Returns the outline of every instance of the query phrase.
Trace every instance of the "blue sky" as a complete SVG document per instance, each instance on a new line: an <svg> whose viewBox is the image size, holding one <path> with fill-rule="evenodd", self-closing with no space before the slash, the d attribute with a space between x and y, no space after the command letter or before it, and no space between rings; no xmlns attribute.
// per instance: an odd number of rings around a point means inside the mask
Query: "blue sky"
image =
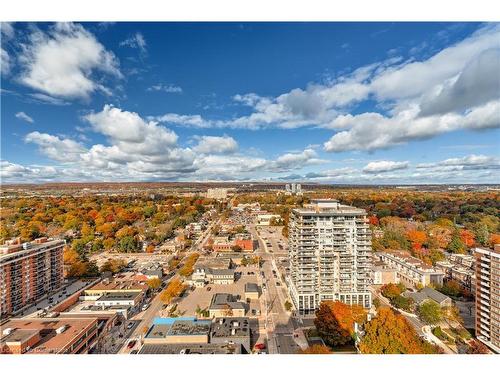
<svg viewBox="0 0 500 375"><path fill-rule="evenodd" d="M88 23L50 24L2 23L1 134L1 174L3 182L86 181L207 181L265 180L337 183L499 183L500 153L500 29L499 24L457 23Z"/></svg>

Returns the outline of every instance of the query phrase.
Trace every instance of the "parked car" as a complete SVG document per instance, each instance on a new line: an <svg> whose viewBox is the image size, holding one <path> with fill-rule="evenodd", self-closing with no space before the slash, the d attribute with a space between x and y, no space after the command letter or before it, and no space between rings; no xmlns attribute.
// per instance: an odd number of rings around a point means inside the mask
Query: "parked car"
<svg viewBox="0 0 500 375"><path fill-rule="evenodd" d="M138 350L133 350L129 353L132 354L138 354Z"/></svg>
<svg viewBox="0 0 500 375"><path fill-rule="evenodd" d="M255 349L262 350L266 349L266 345L263 343L259 343L255 345Z"/></svg>
<svg viewBox="0 0 500 375"><path fill-rule="evenodd" d="M147 303L143 305L141 310L144 311L148 309L150 305L151 304Z"/></svg>
<svg viewBox="0 0 500 375"><path fill-rule="evenodd" d="M136 340L132 340L128 343L127 348L129 349L133 348L135 346L136 342Z"/></svg>
<svg viewBox="0 0 500 375"><path fill-rule="evenodd" d="M133 322L129 322L126 327L127 329L131 329L134 325L134 323Z"/></svg>

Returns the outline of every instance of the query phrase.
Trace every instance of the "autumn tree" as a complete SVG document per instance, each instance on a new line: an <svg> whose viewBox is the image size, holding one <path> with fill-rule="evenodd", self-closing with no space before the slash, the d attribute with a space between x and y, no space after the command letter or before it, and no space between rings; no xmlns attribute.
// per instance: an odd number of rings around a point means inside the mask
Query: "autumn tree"
<svg viewBox="0 0 500 375"><path fill-rule="evenodd" d="M475 339L469 343L469 346L466 352L466 354L489 354L490 352L486 345Z"/></svg>
<svg viewBox="0 0 500 375"><path fill-rule="evenodd" d="M331 350L327 347L328 346L323 345L316 344L311 346L306 349L300 350L299 349L298 354L332 354Z"/></svg>
<svg viewBox="0 0 500 375"><path fill-rule="evenodd" d="M169 304L173 298L177 297L178 296L183 292L185 288L180 278L176 277L176 278L172 280L161 294L160 297L161 301L165 304Z"/></svg>
<svg viewBox="0 0 500 375"><path fill-rule="evenodd" d="M320 336L328 346L339 346L354 342L353 341L354 327L354 322L362 323L366 316L364 309L358 305L348 305L338 301L326 301L321 303L320 307L316 313L314 324Z"/></svg>
<svg viewBox="0 0 500 375"><path fill-rule="evenodd" d="M162 284L162 280L157 277L153 277L153 278L147 280L146 282L150 289L155 290L160 288Z"/></svg>
<svg viewBox="0 0 500 375"><path fill-rule="evenodd" d="M375 318L364 325L365 332L358 347L363 354L428 354L437 352L434 347L423 342L417 334L415 330L403 316L394 312L391 308L385 307L380 307Z"/></svg>

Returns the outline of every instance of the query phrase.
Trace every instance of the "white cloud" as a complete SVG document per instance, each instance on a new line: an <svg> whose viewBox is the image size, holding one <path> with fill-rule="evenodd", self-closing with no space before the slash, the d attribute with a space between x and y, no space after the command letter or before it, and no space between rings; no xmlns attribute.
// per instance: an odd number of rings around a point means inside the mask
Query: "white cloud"
<svg viewBox="0 0 500 375"><path fill-rule="evenodd" d="M406 169L410 166L408 161L401 162L382 160L380 161L376 161L368 163L363 169L363 172L368 173L381 173L398 170Z"/></svg>
<svg viewBox="0 0 500 375"><path fill-rule="evenodd" d="M297 153L287 153L280 156L275 160L270 162L267 167L268 170L276 172L289 171L289 170L300 169L307 165L315 165L325 163L326 161L318 158L316 152L312 149L305 149L304 151Z"/></svg>
<svg viewBox="0 0 500 375"><path fill-rule="evenodd" d="M118 65L118 61L112 52L106 50L104 46L98 42L94 35L80 25L69 23L58 23L51 27L46 33L38 30L32 33L27 44L22 45L23 50L19 58L23 71L20 78L20 82L27 86L51 96L63 98L87 98L94 92L98 90L109 94L109 90L96 79L95 75L100 72L116 77L122 77Z"/></svg>
<svg viewBox="0 0 500 375"><path fill-rule="evenodd" d="M126 46L132 48L136 48L140 50L143 54L147 52L147 44L145 39L142 33L138 32L132 36L121 42L120 41L120 46Z"/></svg>
<svg viewBox="0 0 500 375"><path fill-rule="evenodd" d="M70 104L69 102L62 99L52 97L52 96L47 95L40 93L32 93L27 95L31 98L36 102L37 102L45 104L57 105L61 106Z"/></svg>
<svg viewBox="0 0 500 375"><path fill-rule="evenodd" d="M24 112L21 111L21 112L16 113L15 116L17 118L25 121L30 123L34 123L34 122L33 118L28 115Z"/></svg>
<svg viewBox="0 0 500 375"><path fill-rule="evenodd" d="M229 136L225 135L221 137L213 136L205 136L197 137L199 143L192 149L196 152L204 154L224 154L233 153L238 150L238 144L235 139Z"/></svg>
<svg viewBox="0 0 500 375"><path fill-rule="evenodd" d="M4 48L9 40L13 38L15 34L15 30L10 22L0 22L2 45L0 49L0 70L2 75L9 75L12 65L12 61L10 56L6 49Z"/></svg>
<svg viewBox="0 0 500 375"><path fill-rule="evenodd" d="M254 93L233 95L233 100L252 109L251 114L222 120L211 120L195 114L183 115L172 113L157 117L158 121L184 126L204 128L233 128L258 129L271 127L292 128L307 126L316 126L340 131L324 144L325 150L334 152L354 150L368 151L396 146L412 141L430 138L443 133L464 129L480 130L499 127L498 103L500 60L498 41L500 37L500 26L491 24L482 27L470 36L420 61L413 57L405 62L400 56L394 56L383 61L364 66L324 84L309 84L305 89L296 88L275 97L264 97ZM370 112L353 115L348 112L364 101L374 99L377 108L384 108L384 112ZM421 46L429 49L433 46Z"/></svg>
<svg viewBox="0 0 500 375"><path fill-rule="evenodd" d="M72 162L80 160L80 154L86 151L85 147L79 143L73 140L35 131L30 133L25 136L25 142L38 145L39 151L46 156L54 160L62 162Z"/></svg>
<svg viewBox="0 0 500 375"><path fill-rule="evenodd" d="M181 87L171 84L164 84L160 83L158 84L157 84L147 88L147 91L160 91L168 93L182 93L183 91Z"/></svg>
<svg viewBox="0 0 500 375"><path fill-rule="evenodd" d="M477 130L496 128L500 126L500 100L490 102L482 106L474 108L464 114L450 113L425 117L418 117L419 107L414 105L407 109L400 112L392 117L387 117L377 113L365 113L358 115L346 115L340 116L332 123L336 126L349 129L337 133L324 143L324 150L331 152L339 152L357 150L369 150L384 149L416 140L427 139L443 133L464 129Z"/></svg>
<svg viewBox="0 0 500 375"><path fill-rule="evenodd" d="M2 48L0 50L0 64L1 68L0 70L2 75L6 75L9 74L11 68L11 64L10 57L7 51Z"/></svg>

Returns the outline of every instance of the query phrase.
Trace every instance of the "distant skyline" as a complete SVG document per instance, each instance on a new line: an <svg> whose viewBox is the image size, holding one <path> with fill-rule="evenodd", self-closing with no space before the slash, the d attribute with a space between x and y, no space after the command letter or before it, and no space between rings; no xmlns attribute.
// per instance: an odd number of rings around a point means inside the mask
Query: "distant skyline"
<svg viewBox="0 0 500 375"><path fill-rule="evenodd" d="M1 23L1 182L146 181L268 181L365 184L500 183L500 25L479 23L64 23Z"/></svg>

